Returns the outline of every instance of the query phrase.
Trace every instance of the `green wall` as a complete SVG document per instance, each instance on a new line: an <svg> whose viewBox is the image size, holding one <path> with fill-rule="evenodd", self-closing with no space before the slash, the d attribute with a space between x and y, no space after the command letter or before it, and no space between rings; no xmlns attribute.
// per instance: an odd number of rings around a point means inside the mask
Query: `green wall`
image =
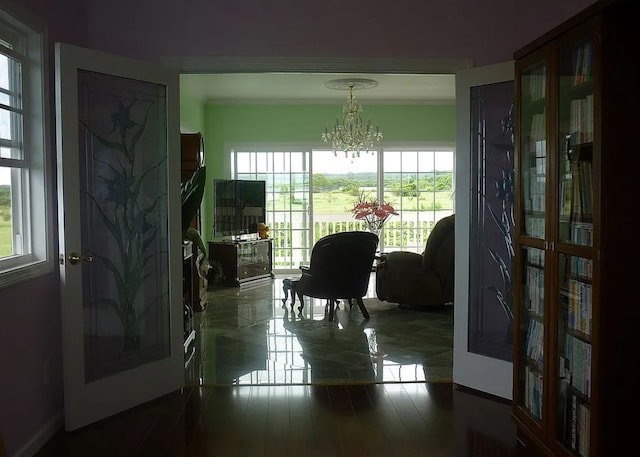
<svg viewBox="0 0 640 457"><path fill-rule="evenodd" d="M203 108L202 132L204 136L208 184L203 202L203 238L211 239L210 229L212 222L212 183L214 178L228 178L230 170L229 148L236 144L249 145L255 143L275 143L279 144L296 143L319 148L326 147L319 136L325 126L330 127L341 114L341 105L236 105L205 104ZM382 145L397 142L455 142L455 105L363 105L363 119L371 119L373 125L378 125L384 136ZM198 103L194 100L188 100L181 104L181 124L198 124Z"/></svg>

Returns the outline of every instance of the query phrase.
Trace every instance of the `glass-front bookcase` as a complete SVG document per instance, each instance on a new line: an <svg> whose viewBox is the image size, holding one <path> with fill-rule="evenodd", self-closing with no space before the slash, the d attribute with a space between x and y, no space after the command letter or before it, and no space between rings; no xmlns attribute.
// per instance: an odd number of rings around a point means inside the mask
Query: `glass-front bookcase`
<svg viewBox="0 0 640 457"><path fill-rule="evenodd" d="M515 358L517 377L517 402L528 414L529 418L539 426L543 416L544 369L545 311L544 307L545 287L544 269L545 261L544 240L547 233L545 216L547 195L547 144L548 140L547 123L548 92L547 84L548 74L546 61L535 59L522 70L519 83L520 103L518 122L520 134L519 141L520 206L519 234L520 246L520 291L518 328L520 334L515 337L521 356Z"/></svg>
<svg viewBox="0 0 640 457"><path fill-rule="evenodd" d="M626 455L637 446L637 412L640 408L639 368L640 352L640 307L638 303L638 262L640 251L637 234L640 223L638 174L640 169L637 134L638 128L640 59L630 50L640 39L640 2L636 0L598 0L584 10L515 53L516 95L516 180L514 294L513 416L520 444L534 450L525 454L567 457L603 457Z"/></svg>
<svg viewBox="0 0 640 457"><path fill-rule="evenodd" d="M590 30L572 37L560 49L559 58L558 105L558 154L556 165L558 176L556 213L558 230L556 247L557 255L557 298L551 302L557 305L557 330L556 343L557 363L555 399L556 418L555 438L573 453L582 456L589 456L590 434L590 411L593 305L592 280L593 276L594 234L593 219L594 195L593 186L594 100L593 67L595 34Z"/></svg>
<svg viewBox="0 0 640 457"><path fill-rule="evenodd" d="M545 238L545 210L547 146L547 91L546 87L547 75L546 65L542 63L536 63L522 73L521 88L522 93L520 125L521 137L520 145L521 155L520 171L522 178L523 235L541 239Z"/></svg>

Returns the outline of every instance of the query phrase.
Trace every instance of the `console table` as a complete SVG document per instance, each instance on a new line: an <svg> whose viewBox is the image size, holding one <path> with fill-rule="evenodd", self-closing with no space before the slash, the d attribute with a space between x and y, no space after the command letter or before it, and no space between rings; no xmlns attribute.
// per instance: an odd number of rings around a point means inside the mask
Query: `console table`
<svg viewBox="0 0 640 457"><path fill-rule="evenodd" d="M211 241L208 243L209 249L209 262L220 262L225 278L224 284L231 286L240 286L246 283L262 279L273 278L272 267L272 239L265 239L246 240L236 241Z"/></svg>

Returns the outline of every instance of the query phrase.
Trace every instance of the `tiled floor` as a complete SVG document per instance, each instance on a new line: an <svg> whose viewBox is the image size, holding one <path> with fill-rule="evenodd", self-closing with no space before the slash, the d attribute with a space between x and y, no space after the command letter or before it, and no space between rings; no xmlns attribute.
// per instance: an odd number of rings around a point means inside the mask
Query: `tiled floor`
<svg viewBox="0 0 640 457"><path fill-rule="evenodd" d="M299 302L291 312L290 298L283 307L282 275L273 279L240 288L222 288L210 292L206 311L195 314L196 350L187 378L187 385L268 385L333 384L383 382L450 381L452 376L452 339L453 317L451 308L428 311L401 309L397 305L378 301L373 290L374 278L370 283L370 290L364 301L371 319L364 319L357 305L352 308L345 302L341 303L333 323L326 319L324 301L305 297L305 306L302 312L298 311Z"/></svg>

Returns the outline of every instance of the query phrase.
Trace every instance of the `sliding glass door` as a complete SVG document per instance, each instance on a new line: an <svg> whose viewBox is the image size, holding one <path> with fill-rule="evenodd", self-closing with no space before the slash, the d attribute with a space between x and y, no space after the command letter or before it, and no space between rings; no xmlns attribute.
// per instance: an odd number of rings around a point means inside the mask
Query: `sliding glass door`
<svg viewBox="0 0 640 457"><path fill-rule="evenodd" d="M355 219L352 210L360 198L364 196L374 200L378 198L378 151L372 151L365 153L361 153L360 157L353 158L345 156L344 152L335 153L331 150L312 150L312 195L311 202L313 227L312 231L314 242L323 236L333 233L351 230L366 230L365 222Z"/></svg>
<svg viewBox="0 0 640 457"><path fill-rule="evenodd" d="M273 239L273 270L295 270L302 263L307 262L310 254L310 231L311 227L309 211L310 202L309 175L309 151L302 150L282 151L258 151L236 150L233 155L233 174L235 179L251 179L264 180L266 184L267 224L270 229L270 235Z"/></svg>
<svg viewBox="0 0 640 457"><path fill-rule="evenodd" d="M257 179L266 181L267 197L267 224L270 228L270 235L274 240L274 270L279 271L297 271L299 266L309 261L311 248L318 239L331 233L350 230L367 230L365 223L355 218L352 209L361 197L390 203L399 212L387 221L381 234L380 251L385 252L401 249L421 253L433 227L438 220L453 213L454 152L452 146L435 148L395 148L363 153L357 158L345 157L344 153L321 149L307 150L300 148L289 150L233 150L233 177L237 179Z"/></svg>

